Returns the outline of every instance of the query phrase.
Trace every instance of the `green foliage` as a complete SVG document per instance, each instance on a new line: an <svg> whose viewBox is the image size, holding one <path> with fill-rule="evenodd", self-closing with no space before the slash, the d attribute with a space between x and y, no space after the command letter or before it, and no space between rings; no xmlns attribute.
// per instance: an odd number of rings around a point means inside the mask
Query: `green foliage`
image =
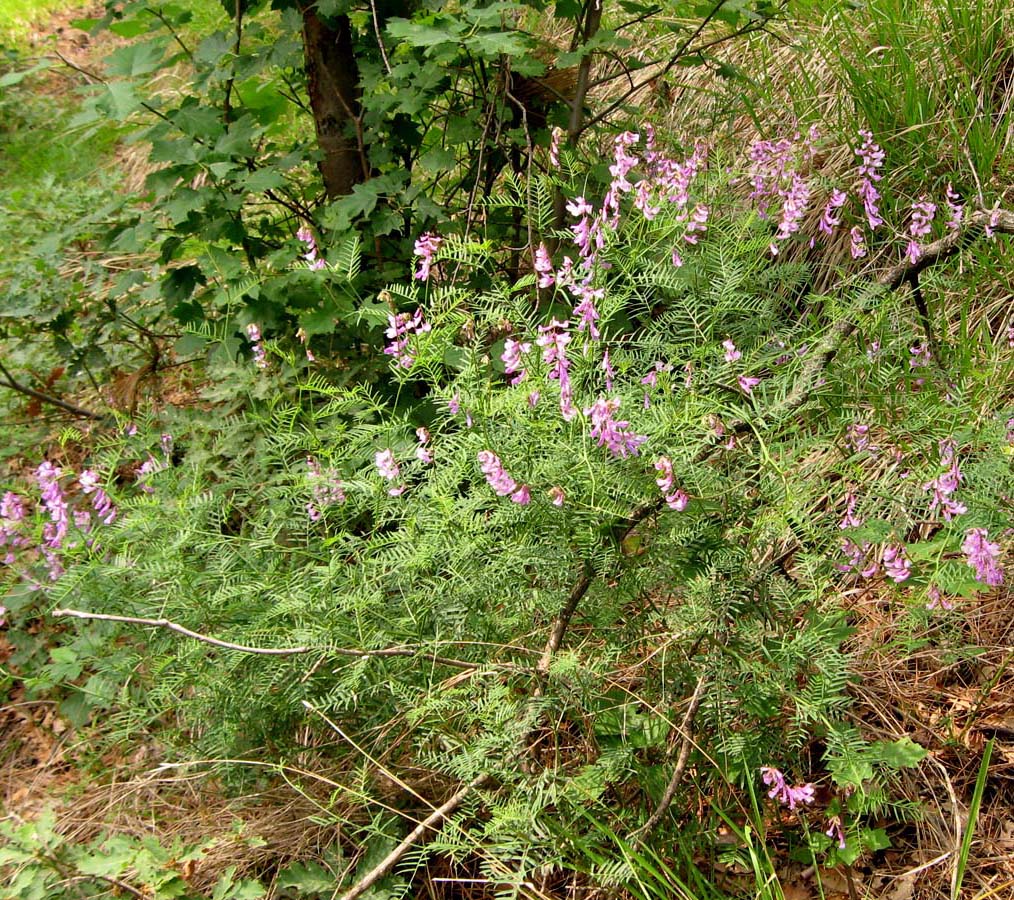
<svg viewBox="0 0 1014 900"><path fill-rule="evenodd" d="M685 699L703 683L693 748L694 786L707 797L751 798L759 822L758 769L776 765L824 781L834 793L824 812L844 822L845 850L814 826L810 849L833 863L887 846L879 816L914 814L889 796L894 771L919 764L925 751L910 741L869 743L849 721L851 628L841 597L841 513L847 492L860 492L863 524L847 532L850 541L906 545L914 568L904 587L883 583L886 596L922 617L930 584L961 593L945 572L969 570L958 555L966 527L998 533L1006 520L990 498L1012 489L1000 409L979 415L973 429L968 409L993 409L973 370L943 374L908 364L919 338L902 297L849 276L815 294L806 267L771 259L769 224L741 213L722 160L693 187L712 207L706 234L691 244L678 203L646 216L625 205L590 269L603 338L593 342L572 327L568 359L576 415L562 416L560 387L537 349L525 350L526 382L511 387L502 364L505 334L532 341L549 317L566 315L564 287L540 296L530 275L514 282L500 275L508 254L494 243L447 238L435 252L431 279L388 287L394 308L422 309L430 326L407 337L408 365L394 364L391 394L302 375L285 346L268 340L266 368L237 363L231 330L203 332L213 363L209 398L246 386L251 402L226 423L190 415L160 426L174 435L171 453L153 432L113 441L90 465L103 471L134 470L147 454L159 465L119 491L120 514L95 543L75 543L59 582L9 603L17 633L54 606L172 623L227 643L212 645L162 629L73 620L32 683L41 691L60 679L99 709L112 705L110 740L152 728L205 759L278 759L298 752L305 727L337 730L331 770L346 800L332 814L381 856L400 832L382 788L390 769L457 783L493 776L478 798L485 815L457 814L388 882L394 890L432 855L477 856L485 877L526 879L549 865L633 884L653 857L631 858L626 875L595 863L637 830L666 790ZM944 436L962 448L968 515L919 539L911 527L932 515L923 485L937 474ZM577 168L513 186L490 204L548 223L553 185L582 177ZM610 452L593 434L592 406L608 396L646 442L642 455ZM495 494L477 464L489 450L532 496L526 504ZM551 666L536 669L548 633L584 574L588 581ZM862 321L863 339L846 345L826 370L809 364L844 318ZM667 507L651 464L668 458L686 508ZM756 827L740 836L761 884L770 866ZM689 818L675 805L649 844L652 853ZM869 423L876 449L848 448L855 422ZM872 464L904 444L909 472ZM395 476L377 469L386 450L401 467ZM762 376L750 394L736 384L743 372ZM689 851L674 878L693 884ZM728 360L720 343L729 338L742 356ZM420 426L433 462L416 452ZM735 817L719 803L712 825ZM605 348L610 351L613 385L606 387ZM683 246L683 266L673 267L672 246ZM342 269L355 272L352 247Z"/></svg>
<svg viewBox="0 0 1014 900"><path fill-rule="evenodd" d="M11 895L28 900L80 899L107 896L112 891L122 891L125 887L137 896L147 896L157 900L199 900L202 896L215 900L256 900L266 893L256 880L236 878L234 869L222 873L211 894L198 893L188 885L185 873L188 867L199 861L214 841L192 846L174 845L165 849L153 838L105 834L85 844L70 842L57 830L54 812L48 808L34 820L26 821L8 819L0 824L0 878Z"/></svg>

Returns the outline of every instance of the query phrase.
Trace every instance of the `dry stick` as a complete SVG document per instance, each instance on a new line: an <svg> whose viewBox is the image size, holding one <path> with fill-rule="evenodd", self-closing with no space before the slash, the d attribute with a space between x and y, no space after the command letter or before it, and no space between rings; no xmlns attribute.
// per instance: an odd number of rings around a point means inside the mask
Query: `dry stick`
<svg viewBox="0 0 1014 900"><path fill-rule="evenodd" d="M19 383L4 365L0 361L0 373L4 377L0 381L0 385L48 404L55 406L82 418L89 418L95 420L103 420L105 416L36 390L26 385Z"/></svg>
<svg viewBox="0 0 1014 900"><path fill-rule="evenodd" d="M341 900L355 900L389 872L427 830L434 829L456 810L473 791L492 781L491 775L483 774L474 779L436 809L413 829L401 843L352 887L342 895Z"/></svg>
<svg viewBox="0 0 1014 900"><path fill-rule="evenodd" d="M694 742L693 719L700 704L706 677L702 675L699 679L680 726L681 745L679 754L673 774L660 802L645 824L631 835L635 846L641 844L662 819L672 802L684 774L689 757L690 749Z"/></svg>
<svg viewBox="0 0 1014 900"><path fill-rule="evenodd" d="M468 670L482 668L481 664L430 654L423 648L387 648L373 651L342 648L323 648L311 646L302 646L283 648L266 648L249 646L226 641L196 632L164 618L156 619L108 614L92 613L69 609L57 609L51 614L56 617L74 617L82 619L119 622L167 629L201 642L231 650L258 655L282 656L303 654L319 650L339 656L366 659L378 657L422 657L435 663ZM518 667L500 662L496 667L514 672Z"/></svg>

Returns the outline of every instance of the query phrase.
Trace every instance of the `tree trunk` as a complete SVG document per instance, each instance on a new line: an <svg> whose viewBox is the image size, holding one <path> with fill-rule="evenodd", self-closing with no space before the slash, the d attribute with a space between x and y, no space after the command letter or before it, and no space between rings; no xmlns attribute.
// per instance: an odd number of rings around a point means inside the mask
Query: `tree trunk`
<svg viewBox="0 0 1014 900"><path fill-rule="evenodd" d="M355 185L364 181L370 175L359 123L360 108L357 64L353 49L351 25L347 16L343 15L324 21L317 15L316 4L302 6L304 54L310 104L313 113L318 141L323 157L319 165L328 198L336 198L349 194Z"/></svg>

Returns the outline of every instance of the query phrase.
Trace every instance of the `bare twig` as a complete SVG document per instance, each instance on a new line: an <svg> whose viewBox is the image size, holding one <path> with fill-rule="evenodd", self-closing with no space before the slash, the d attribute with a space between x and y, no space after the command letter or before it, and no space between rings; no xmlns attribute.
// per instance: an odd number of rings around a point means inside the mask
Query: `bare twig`
<svg viewBox="0 0 1014 900"><path fill-rule="evenodd" d="M3 377L0 381L0 385L40 401L57 407L79 417L97 420L103 420L105 416L34 389L17 381L0 360L0 373Z"/></svg>
<svg viewBox="0 0 1014 900"><path fill-rule="evenodd" d="M472 792L491 782L493 778L486 773L474 779L436 809L416 826L390 853L351 888L342 895L341 900L355 900L368 890L391 870L427 830L434 830L459 807Z"/></svg>
<svg viewBox="0 0 1014 900"><path fill-rule="evenodd" d="M673 800L686 768L691 747L694 742L693 719L699 706L705 684L705 678L703 674L698 681L679 729L681 740L680 752L670 781L657 807L644 825L631 836L636 843L641 843L661 821Z"/></svg>
<svg viewBox="0 0 1014 900"><path fill-rule="evenodd" d="M392 68L386 50L385 44L382 35L377 8L375 0L370 0L370 5L375 33L379 50L387 73L391 76Z"/></svg>
<svg viewBox="0 0 1014 900"><path fill-rule="evenodd" d="M164 628L205 643L239 652L275 656L304 654L317 650L334 655L361 659L406 657L419 657L436 664L468 670L484 668L493 668L516 672L518 667L508 663L491 664L466 661L432 654L424 647L398 647L373 650L360 650L345 648L302 646L283 648L260 648L230 642L199 633L164 618L157 619L97 613L68 609L53 610L52 615L58 617L73 617L82 619L119 622L144 626Z"/></svg>

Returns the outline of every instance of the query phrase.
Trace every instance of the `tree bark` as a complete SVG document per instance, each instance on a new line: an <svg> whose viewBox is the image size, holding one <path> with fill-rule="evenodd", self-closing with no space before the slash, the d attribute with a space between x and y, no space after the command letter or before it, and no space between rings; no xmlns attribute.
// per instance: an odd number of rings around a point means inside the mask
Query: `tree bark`
<svg viewBox="0 0 1014 900"><path fill-rule="evenodd" d="M318 141L323 157L319 164L327 196L334 199L349 194L355 185L364 181L370 174L362 138L360 108L359 74L353 46L351 26L348 16L343 15L325 20L318 15L315 4L301 6L303 25L304 55L310 104L313 113Z"/></svg>

